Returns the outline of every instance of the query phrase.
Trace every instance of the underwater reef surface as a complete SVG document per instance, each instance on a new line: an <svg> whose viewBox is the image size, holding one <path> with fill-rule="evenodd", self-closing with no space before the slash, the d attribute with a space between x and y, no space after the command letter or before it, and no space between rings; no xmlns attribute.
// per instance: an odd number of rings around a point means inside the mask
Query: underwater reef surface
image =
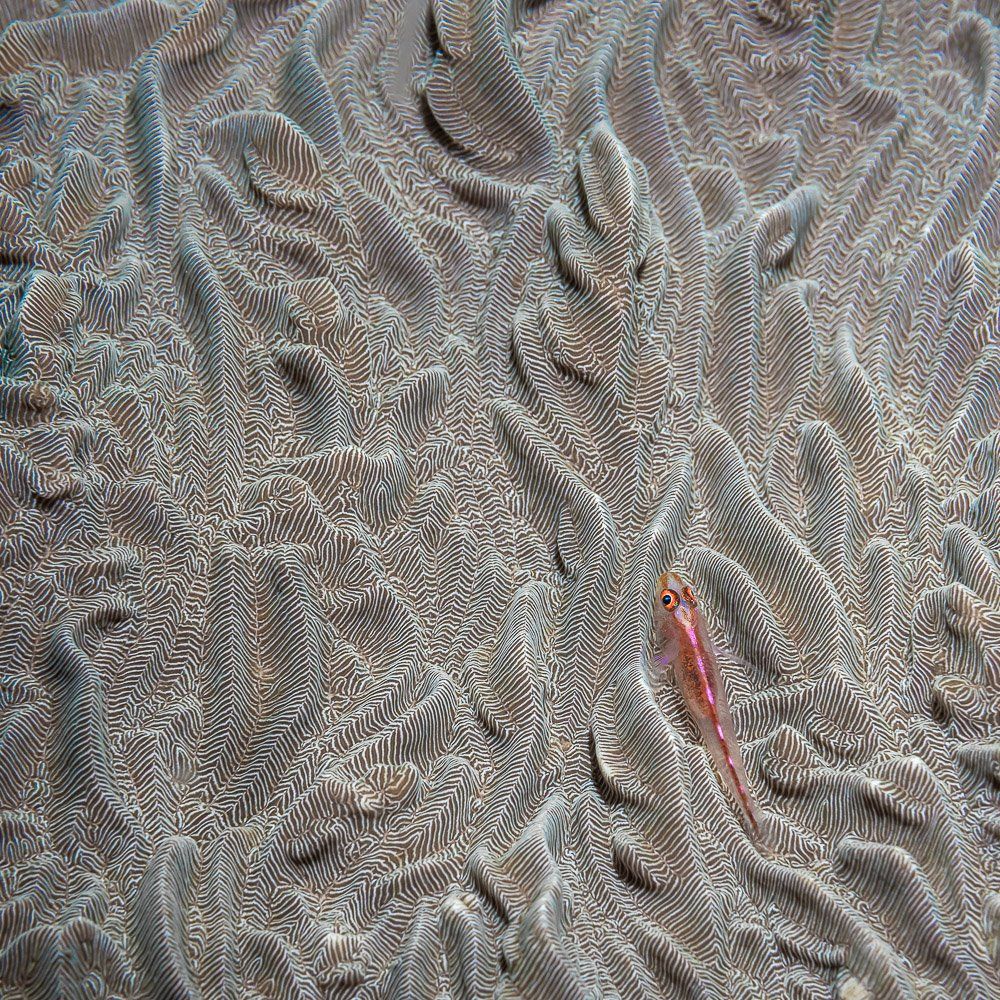
<svg viewBox="0 0 1000 1000"><path fill-rule="evenodd" d="M13 999L126 997L183 1000L381 998L974 1000L1000 997L1000 183L1000 5L994 0L386 0L0 1L0 996ZM692 582L713 639L766 844L751 842L676 688L649 666L655 580L672 568Z"/></svg>

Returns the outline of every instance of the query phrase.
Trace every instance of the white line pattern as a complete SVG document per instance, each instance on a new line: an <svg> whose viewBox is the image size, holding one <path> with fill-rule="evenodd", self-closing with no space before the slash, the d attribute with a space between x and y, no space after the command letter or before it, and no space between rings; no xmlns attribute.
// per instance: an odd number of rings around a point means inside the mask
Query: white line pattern
<svg viewBox="0 0 1000 1000"><path fill-rule="evenodd" d="M1000 952L1000 293L1000 26L991 0L655 0L198 2L0 1L0 994L12 998L539 998L995 998ZM749 782L773 826L773 852L749 843L676 694L648 653L652 583L671 567L693 580L720 644Z"/></svg>

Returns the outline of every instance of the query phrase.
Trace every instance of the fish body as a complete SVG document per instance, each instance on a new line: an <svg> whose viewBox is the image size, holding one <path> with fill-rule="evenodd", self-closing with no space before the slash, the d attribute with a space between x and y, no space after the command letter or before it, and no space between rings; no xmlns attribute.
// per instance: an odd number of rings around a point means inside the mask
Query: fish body
<svg viewBox="0 0 1000 1000"><path fill-rule="evenodd" d="M672 668L680 692L696 723L722 782L736 802L750 834L759 842L762 838L760 812L751 795L725 692L718 667L717 655L708 635L692 588L674 573L664 573L659 578L655 594L653 615L654 637L654 663L663 668Z"/></svg>

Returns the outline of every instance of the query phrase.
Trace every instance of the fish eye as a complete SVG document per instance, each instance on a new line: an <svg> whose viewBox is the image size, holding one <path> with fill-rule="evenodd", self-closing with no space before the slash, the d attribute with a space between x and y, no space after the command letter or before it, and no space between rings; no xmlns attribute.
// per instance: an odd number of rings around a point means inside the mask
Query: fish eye
<svg viewBox="0 0 1000 1000"><path fill-rule="evenodd" d="M690 586L684 586L682 593L685 600L693 608L697 607L697 601L694 592Z"/></svg>
<svg viewBox="0 0 1000 1000"><path fill-rule="evenodd" d="M664 589L659 596L662 604L666 610L671 611L675 609L679 603L679 598L676 592L670 589Z"/></svg>

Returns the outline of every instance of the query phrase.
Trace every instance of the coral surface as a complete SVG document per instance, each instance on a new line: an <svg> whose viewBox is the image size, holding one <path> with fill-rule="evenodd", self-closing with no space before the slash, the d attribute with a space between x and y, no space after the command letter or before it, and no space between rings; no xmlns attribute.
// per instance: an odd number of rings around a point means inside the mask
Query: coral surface
<svg viewBox="0 0 1000 1000"><path fill-rule="evenodd" d="M975 1000L1000 997L1000 166L1000 3L986 0L0 0L0 992L4 998L196 1000L382 998ZM676 689L649 665L655 579L671 568L693 582L715 641L751 788L770 831L767 847L750 841Z"/></svg>

